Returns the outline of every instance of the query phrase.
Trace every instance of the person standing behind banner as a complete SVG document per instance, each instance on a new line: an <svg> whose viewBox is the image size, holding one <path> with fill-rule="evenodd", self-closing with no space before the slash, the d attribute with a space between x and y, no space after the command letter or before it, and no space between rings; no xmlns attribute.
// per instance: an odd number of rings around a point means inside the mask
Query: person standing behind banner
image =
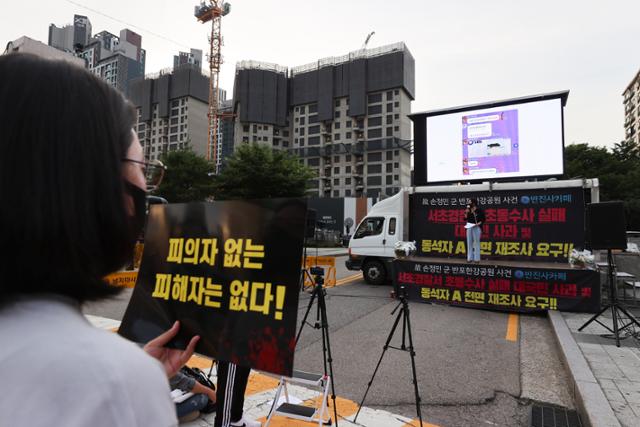
<svg viewBox="0 0 640 427"><path fill-rule="evenodd" d="M481 239L482 225L485 220L485 215L483 210L478 207L477 200L478 199L472 198L466 208L465 213L467 241L467 262L473 262L480 263L480 257L481 245L480 241Z"/></svg>

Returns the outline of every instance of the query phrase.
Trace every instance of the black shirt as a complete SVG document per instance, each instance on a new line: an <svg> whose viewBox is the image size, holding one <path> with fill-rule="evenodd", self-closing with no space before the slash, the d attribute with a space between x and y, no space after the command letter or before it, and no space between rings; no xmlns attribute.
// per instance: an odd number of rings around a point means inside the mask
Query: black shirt
<svg viewBox="0 0 640 427"><path fill-rule="evenodd" d="M476 208L475 212L473 212L469 211L466 216L465 219L468 223L472 223L475 224L480 223L484 223L485 219L485 215L483 210L479 208Z"/></svg>

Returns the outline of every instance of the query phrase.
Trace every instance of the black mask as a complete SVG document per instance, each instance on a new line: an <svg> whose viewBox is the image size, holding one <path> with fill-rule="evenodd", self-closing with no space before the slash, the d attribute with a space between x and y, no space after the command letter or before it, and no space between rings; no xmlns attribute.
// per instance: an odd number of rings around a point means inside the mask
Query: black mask
<svg viewBox="0 0 640 427"><path fill-rule="evenodd" d="M131 224L132 240L134 242L140 237L144 230L147 213L147 192L125 180L124 183L126 192L132 197L134 205L134 214L131 218Z"/></svg>

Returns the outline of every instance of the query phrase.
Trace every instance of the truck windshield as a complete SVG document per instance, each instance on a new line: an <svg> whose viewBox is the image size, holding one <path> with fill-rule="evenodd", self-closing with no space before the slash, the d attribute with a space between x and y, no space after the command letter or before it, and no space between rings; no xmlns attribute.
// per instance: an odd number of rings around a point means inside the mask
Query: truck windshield
<svg viewBox="0 0 640 427"><path fill-rule="evenodd" d="M383 229L384 221L384 217L378 218L368 218L362 222L356 231L354 237L355 239L381 234Z"/></svg>

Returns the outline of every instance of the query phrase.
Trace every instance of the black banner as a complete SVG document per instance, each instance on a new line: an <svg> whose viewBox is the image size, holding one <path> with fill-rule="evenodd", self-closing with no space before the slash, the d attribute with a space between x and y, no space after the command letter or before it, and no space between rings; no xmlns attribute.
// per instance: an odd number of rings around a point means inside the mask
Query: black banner
<svg viewBox="0 0 640 427"><path fill-rule="evenodd" d="M421 262L414 260L394 260L394 285L405 288L410 300L415 301L442 303L467 307L522 312L553 310L581 312L595 312L599 309L600 299L600 277L598 272L591 270L565 269L526 268L503 266L491 266Z"/></svg>
<svg viewBox="0 0 640 427"><path fill-rule="evenodd" d="M146 342L171 327L175 320L181 320L180 334L172 344L183 349L193 335L201 335L196 349L198 353L261 370L288 376L292 374L298 303L300 267L305 223L306 203L301 199L275 199L271 200L233 201L152 206L146 232L143 258L135 288L119 330L121 335L138 342Z"/></svg>
<svg viewBox="0 0 640 427"><path fill-rule="evenodd" d="M584 195L582 187L559 189L540 189L528 190L468 192L418 193L411 196L410 240L415 240L419 255L431 257L449 257L466 258L465 208L470 198L477 198L479 207L485 211L486 220L482 226L481 256L493 259L566 262L573 248L584 248Z"/></svg>

